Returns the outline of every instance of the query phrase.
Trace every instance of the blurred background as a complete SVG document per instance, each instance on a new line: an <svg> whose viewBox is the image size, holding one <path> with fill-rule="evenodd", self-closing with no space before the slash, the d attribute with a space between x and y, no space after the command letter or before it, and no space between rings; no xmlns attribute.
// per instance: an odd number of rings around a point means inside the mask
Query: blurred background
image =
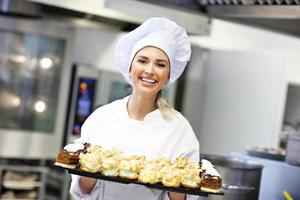
<svg viewBox="0 0 300 200"><path fill-rule="evenodd" d="M60 149L68 143L79 137L82 124L92 111L98 107L128 95L130 88L114 64L114 47L119 38L127 32L132 30L149 17L166 17L174 21L186 29L192 43L192 56L184 73L179 80L162 91L168 99L190 122L200 143L200 157L212 159L226 178L229 173L231 178L223 180L225 195L208 199L285 199L289 193L294 199L300 199L300 192L297 187L300 183L300 44L300 2L295 0L92 0L0 0L0 199L70 199L68 193L70 178L66 172L51 167Z"/></svg>

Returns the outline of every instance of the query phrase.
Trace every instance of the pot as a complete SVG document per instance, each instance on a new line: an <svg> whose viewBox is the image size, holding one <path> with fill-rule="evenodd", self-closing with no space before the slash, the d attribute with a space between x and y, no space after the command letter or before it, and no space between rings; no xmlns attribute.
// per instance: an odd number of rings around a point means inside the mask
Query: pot
<svg viewBox="0 0 300 200"><path fill-rule="evenodd" d="M209 200L257 200L259 195L260 182L263 166L253 162L242 160L238 158L222 156L212 155L201 155L201 159L206 159L210 161L215 166L217 170L220 174L222 178L222 191L224 192L224 196L213 195L209 195Z"/></svg>

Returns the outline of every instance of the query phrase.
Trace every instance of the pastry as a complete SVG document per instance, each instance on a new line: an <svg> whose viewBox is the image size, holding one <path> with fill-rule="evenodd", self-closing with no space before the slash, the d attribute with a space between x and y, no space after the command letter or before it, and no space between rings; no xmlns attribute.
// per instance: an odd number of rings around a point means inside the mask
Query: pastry
<svg viewBox="0 0 300 200"><path fill-rule="evenodd" d="M73 169L77 167L79 160L79 154L85 150L85 146L83 144L79 143L73 143L66 145L59 153L55 163L54 165L59 166L66 168L70 168Z"/></svg>
<svg viewBox="0 0 300 200"><path fill-rule="evenodd" d="M181 169L185 167L189 162L188 158L182 157L177 157L175 161L175 167L177 168L181 168Z"/></svg>
<svg viewBox="0 0 300 200"><path fill-rule="evenodd" d="M201 162L201 166L203 170L202 174L201 189L202 190L208 192L218 193L221 191L222 181L221 177L220 175L212 164L207 160L202 159Z"/></svg>
<svg viewBox="0 0 300 200"><path fill-rule="evenodd" d="M163 176L161 181L164 186L169 187L179 187L181 182L183 178L181 171L181 170L174 168L169 168L165 174Z"/></svg>
<svg viewBox="0 0 300 200"><path fill-rule="evenodd" d="M101 174L106 176L117 177L119 174L119 166L120 158L116 156L115 157L111 157L106 159L102 161Z"/></svg>
<svg viewBox="0 0 300 200"><path fill-rule="evenodd" d="M92 173L96 173L96 172L100 171L101 165L101 160L97 153L89 152L87 153L80 153L79 160L80 165L80 169L82 169L84 171Z"/></svg>
<svg viewBox="0 0 300 200"><path fill-rule="evenodd" d="M201 179L199 174L199 170L191 169L184 169L182 170L183 176L181 183L182 186L188 188L195 189L200 188Z"/></svg>
<svg viewBox="0 0 300 200"><path fill-rule="evenodd" d="M134 155L126 158L124 158L120 161L119 168L120 169L119 174L120 177L132 180L136 180L138 177L140 171L144 164L145 158L144 156L138 156Z"/></svg>
<svg viewBox="0 0 300 200"><path fill-rule="evenodd" d="M140 171L138 178L139 181L146 184L148 183L151 184L155 184L161 181L160 171L159 170L159 166L155 164L150 164L148 165Z"/></svg>
<svg viewBox="0 0 300 200"><path fill-rule="evenodd" d="M75 140L71 143L79 143L83 144L85 148L87 148L91 146L89 142L85 139L81 138L79 138Z"/></svg>

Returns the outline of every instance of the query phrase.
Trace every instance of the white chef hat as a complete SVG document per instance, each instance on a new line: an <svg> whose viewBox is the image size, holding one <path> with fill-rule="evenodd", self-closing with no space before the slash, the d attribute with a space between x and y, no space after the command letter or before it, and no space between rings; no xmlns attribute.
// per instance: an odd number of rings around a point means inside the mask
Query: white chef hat
<svg viewBox="0 0 300 200"><path fill-rule="evenodd" d="M178 77L182 74L188 61L189 61L191 54L191 47L190 42L186 33L184 29L176 24L176 23L165 18L150 18L144 22L144 23L134 30L121 37L116 46L115 53L115 61L117 66L127 81L132 84L129 72L132 60L138 51L147 46L153 46L158 48L164 51L167 55L169 59L170 63L170 78L169 83L176 81Z"/></svg>

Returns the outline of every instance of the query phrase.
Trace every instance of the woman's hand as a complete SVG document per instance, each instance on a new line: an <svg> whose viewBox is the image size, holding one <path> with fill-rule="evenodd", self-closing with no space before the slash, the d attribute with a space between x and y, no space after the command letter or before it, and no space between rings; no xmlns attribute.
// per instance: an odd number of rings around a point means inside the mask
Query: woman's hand
<svg viewBox="0 0 300 200"><path fill-rule="evenodd" d="M170 200L185 200L186 195L182 193L170 192L168 192L168 193Z"/></svg>
<svg viewBox="0 0 300 200"><path fill-rule="evenodd" d="M80 177L79 181L79 185L82 193L85 194L90 194L94 187L96 183L96 179L87 177Z"/></svg>

